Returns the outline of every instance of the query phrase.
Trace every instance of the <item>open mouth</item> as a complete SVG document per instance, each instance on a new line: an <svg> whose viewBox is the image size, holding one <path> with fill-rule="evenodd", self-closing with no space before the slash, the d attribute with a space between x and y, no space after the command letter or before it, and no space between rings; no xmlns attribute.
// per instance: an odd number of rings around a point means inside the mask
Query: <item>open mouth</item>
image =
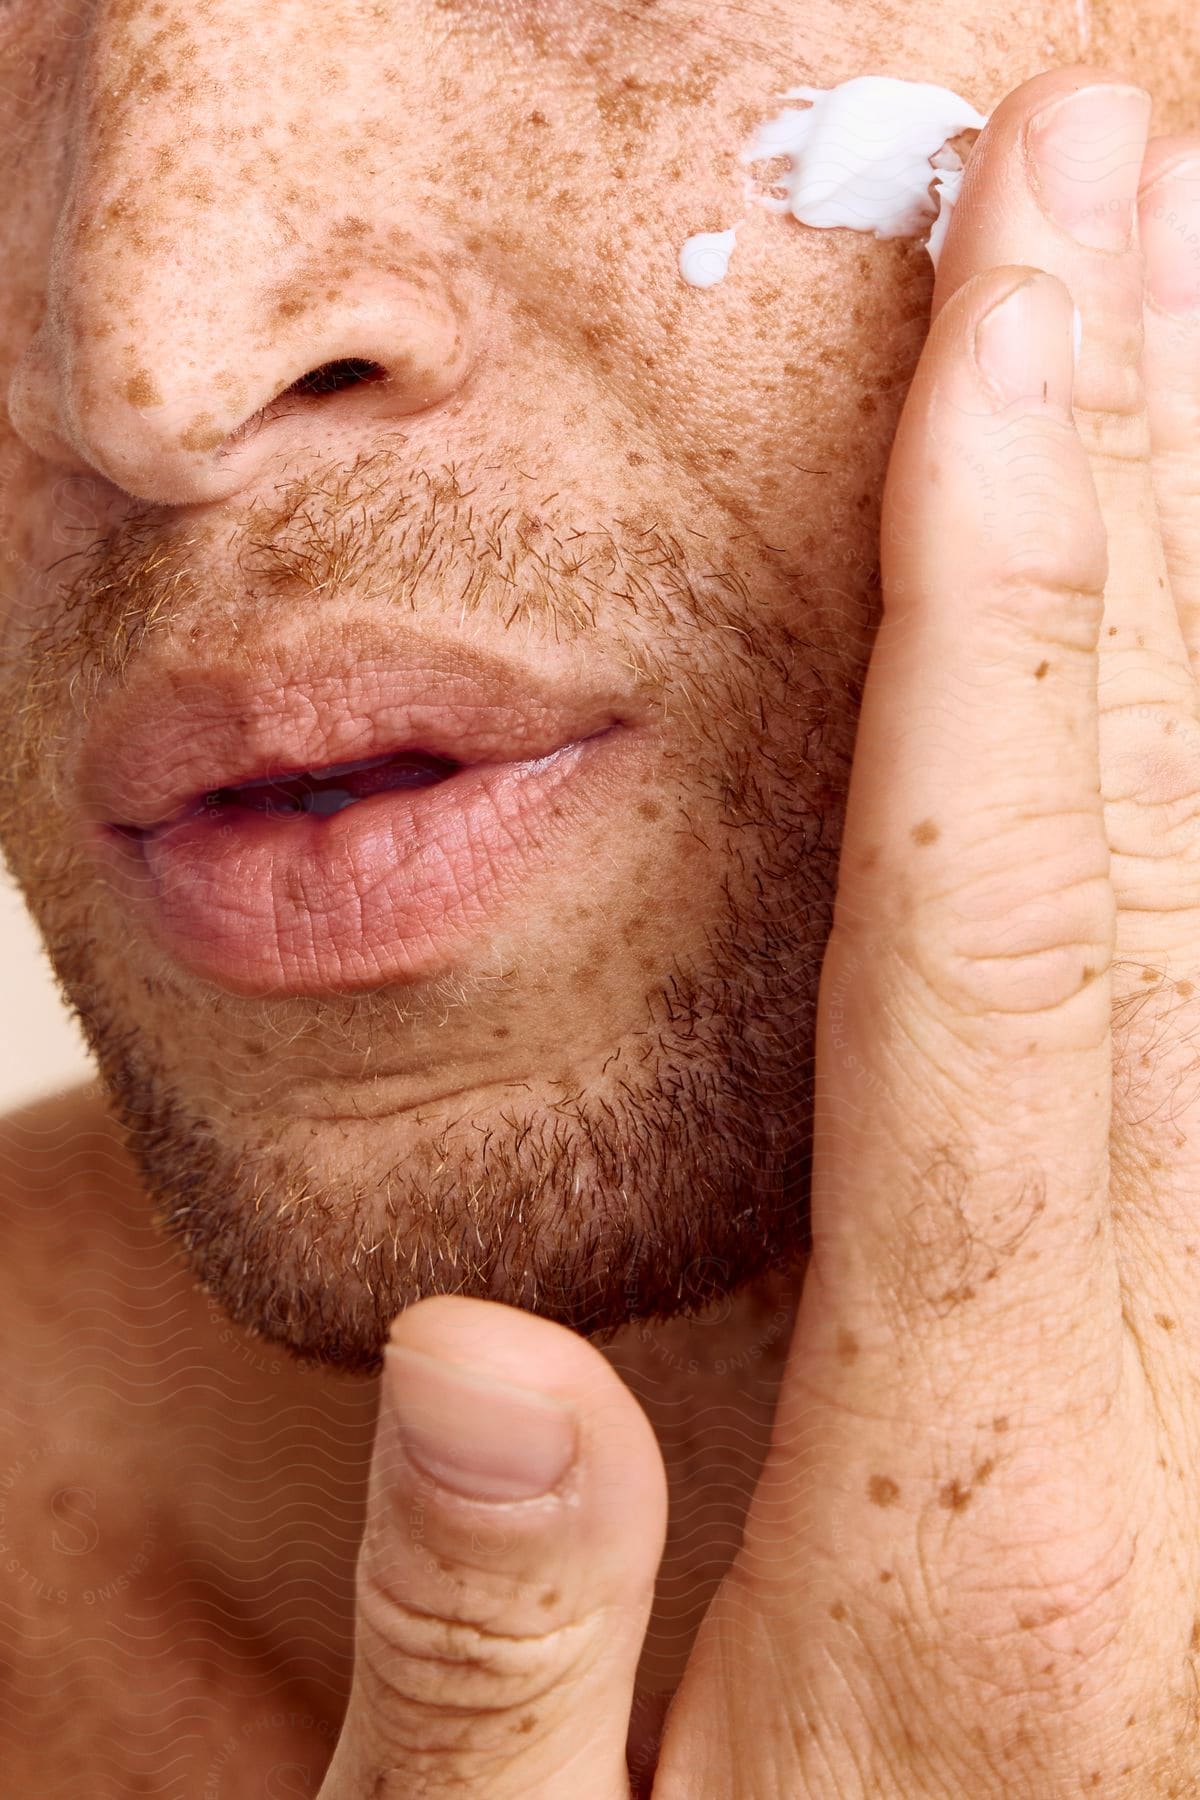
<svg viewBox="0 0 1200 1800"><path fill-rule="evenodd" d="M599 821L622 817L654 751L655 702L580 676L572 658L558 675L552 648L518 668L469 644L401 634L363 620L358 629L306 633L303 642L259 644L253 663L147 663L90 723L73 756L82 833L121 908L146 931L146 951L229 993L278 996L344 993L438 977L467 960L519 941L564 883L589 883Z"/></svg>
<svg viewBox="0 0 1200 1800"><path fill-rule="evenodd" d="M194 797L167 819L152 827L121 825L115 828L123 835L139 842L192 820L204 818L231 822L247 813L282 820L301 816L330 817L378 793L423 789L439 785L458 773L465 765L449 758L417 750L404 750L317 768L277 773L209 790Z"/></svg>

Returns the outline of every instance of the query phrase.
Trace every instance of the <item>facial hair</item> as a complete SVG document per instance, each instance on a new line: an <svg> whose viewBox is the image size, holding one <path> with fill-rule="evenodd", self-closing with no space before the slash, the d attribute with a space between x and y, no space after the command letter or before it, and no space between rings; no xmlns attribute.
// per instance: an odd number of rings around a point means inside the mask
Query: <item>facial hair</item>
<svg viewBox="0 0 1200 1800"><path fill-rule="evenodd" d="M828 929L865 626L853 600L771 607L788 580L753 545L738 568L706 568L676 533L628 516L587 532L523 510L515 544L508 507L480 505L460 470L414 471L399 439L341 469L306 468L223 536L183 532L156 508L138 510L79 555L44 623L3 663L0 842L37 921L65 1001L78 1018L155 1215L202 1285L237 1323L297 1357L360 1372L378 1369L390 1319L428 1293L462 1293L524 1306L592 1335L698 1308L807 1253L814 1023L821 954ZM718 841L724 874L702 953L681 957L647 988L643 1022L569 1090L498 1104L481 1094L371 1164L332 1175L242 1112L234 1130L215 1101L179 1078L171 1047L196 1031L241 1044L250 1016L280 1043L365 1043L404 1015L395 995L305 996L259 1004L180 981L146 1026L144 975L139 997L67 814L65 743L164 635L205 645L264 629L285 610L355 593L419 615L429 596L462 591L463 614L480 612L512 629L594 642L654 684L681 727L676 752L683 803ZM471 985L443 983L434 998L445 1009L472 1007ZM582 561L580 539L599 551Z"/></svg>

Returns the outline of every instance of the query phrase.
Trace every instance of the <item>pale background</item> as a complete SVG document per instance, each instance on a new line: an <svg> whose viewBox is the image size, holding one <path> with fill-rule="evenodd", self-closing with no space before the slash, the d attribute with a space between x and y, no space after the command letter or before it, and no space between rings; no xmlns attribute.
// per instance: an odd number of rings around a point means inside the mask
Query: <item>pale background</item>
<svg viewBox="0 0 1200 1800"><path fill-rule="evenodd" d="M94 1071L78 1028L60 999L37 933L11 876L0 860L0 1114L18 1104L93 1077Z"/></svg>

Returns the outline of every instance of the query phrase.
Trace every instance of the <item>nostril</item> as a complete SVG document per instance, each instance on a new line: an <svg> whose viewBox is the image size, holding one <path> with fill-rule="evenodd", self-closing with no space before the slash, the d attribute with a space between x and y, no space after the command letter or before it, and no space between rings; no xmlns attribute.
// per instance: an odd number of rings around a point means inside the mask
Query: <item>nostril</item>
<svg viewBox="0 0 1200 1800"><path fill-rule="evenodd" d="M307 373L291 385L279 398L292 397L318 397L358 385L386 381L388 372L378 364L365 359L345 358L329 362Z"/></svg>
<svg viewBox="0 0 1200 1800"><path fill-rule="evenodd" d="M226 439L225 449L235 449L266 425L291 412L296 401L312 398L320 399L354 387L387 383L390 377L385 367L371 360L360 358L343 358L330 361L311 370L277 393L270 402L232 431Z"/></svg>

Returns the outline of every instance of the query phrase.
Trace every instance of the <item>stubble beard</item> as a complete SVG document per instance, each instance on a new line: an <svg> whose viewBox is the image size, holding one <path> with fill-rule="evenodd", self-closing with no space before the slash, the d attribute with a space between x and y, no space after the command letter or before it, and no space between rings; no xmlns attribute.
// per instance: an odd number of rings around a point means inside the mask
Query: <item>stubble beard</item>
<svg viewBox="0 0 1200 1800"><path fill-rule="evenodd" d="M243 1113L224 1116L181 1083L122 995L115 946L98 934L88 866L69 837L55 789L57 729L90 677L109 682L139 646L138 624L186 603L179 568L194 576L194 545L164 560L152 513L91 551L60 612L3 680L7 778L0 778L0 840L41 930L64 997L78 1018L157 1219L203 1286L235 1322L297 1357L357 1372L377 1369L390 1320L405 1306L430 1293L463 1293L527 1307L591 1335L695 1310L807 1252L814 1026L820 960L830 918L852 714L854 629L824 643L763 619L763 609L693 589L680 551L666 613L671 654L655 673L669 687L677 669L707 668L702 735L687 746L696 809L722 833L726 875L702 954L679 960L647 993L646 1026L611 1049L572 1095L460 1106L454 1119L419 1128L404 1114L368 1173L320 1174L300 1150L283 1151ZM326 517L292 493L283 513L260 523L257 544L319 584L335 551L344 588L353 578L336 528L353 495L345 491ZM648 660L646 604L663 567L659 544L646 550L638 629L620 611L586 625ZM686 651L716 641L739 649L724 666ZM390 528L376 501L369 539L378 555ZM324 1001L302 1003L318 1035ZM374 458L349 473L370 478Z"/></svg>

